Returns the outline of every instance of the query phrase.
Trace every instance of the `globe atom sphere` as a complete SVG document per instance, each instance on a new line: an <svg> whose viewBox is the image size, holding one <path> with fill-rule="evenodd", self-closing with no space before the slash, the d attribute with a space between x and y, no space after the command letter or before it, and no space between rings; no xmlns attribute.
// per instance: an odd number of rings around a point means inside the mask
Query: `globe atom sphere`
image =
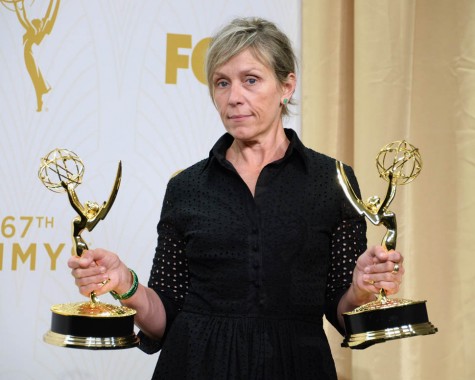
<svg viewBox="0 0 475 380"><path fill-rule="evenodd" d="M418 149L406 141L402 140L403 141L396 141L386 145L381 149L376 158L376 163L378 171L381 177L388 181L389 181L389 174L392 173L393 177L392 181L397 185L403 185L411 182L420 174L422 167L422 159Z"/></svg>
<svg viewBox="0 0 475 380"><path fill-rule="evenodd" d="M54 149L41 159L41 165L38 172L38 177L45 186L45 187L54 192L60 193L66 191L62 184L68 185L72 184L75 189L82 181L84 173L84 165L80 158L72 151L65 149Z"/></svg>

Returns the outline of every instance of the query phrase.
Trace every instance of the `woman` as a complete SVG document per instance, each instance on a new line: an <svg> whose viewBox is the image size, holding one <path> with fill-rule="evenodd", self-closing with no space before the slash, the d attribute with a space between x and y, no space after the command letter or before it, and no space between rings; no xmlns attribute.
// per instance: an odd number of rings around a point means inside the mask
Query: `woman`
<svg viewBox="0 0 475 380"><path fill-rule="evenodd" d="M134 276L116 254L100 249L87 251L79 258L70 258L69 263L81 293L87 296L92 291L99 295L110 290L122 295L122 303L137 310L135 322L140 329L141 348L148 353L162 351L153 377L163 379L336 379L336 372L322 325L323 314L342 334L344 330L341 314L369 301L383 288L390 294L397 292L403 271L401 254L378 247L366 249L365 220L354 211L337 183L335 160L304 147L294 132L283 128L282 117L286 115L296 86L295 57L288 38L271 23L261 19L236 19L213 37L207 56L207 74L210 93L226 131L211 150L210 156L173 177L168 184L158 227L158 241L148 287L141 285L133 292ZM354 190L358 187L353 173L347 166L347 171ZM396 262L401 270L392 274Z"/></svg>

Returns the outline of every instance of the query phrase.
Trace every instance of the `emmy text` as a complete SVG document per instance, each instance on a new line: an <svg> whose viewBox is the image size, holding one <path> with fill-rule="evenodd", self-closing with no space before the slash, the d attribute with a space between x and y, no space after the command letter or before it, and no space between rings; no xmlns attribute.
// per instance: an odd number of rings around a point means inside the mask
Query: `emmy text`
<svg viewBox="0 0 475 380"><path fill-rule="evenodd" d="M0 272L10 264L11 270L16 271L21 266L28 266L31 271L36 270L37 259L38 253L43 257L43 253L46 253L49 259L49 264L50 270L56 270L57 262L58 257L65 247L65 243L61 243L54 246L48 243L24 243L29 233L36 229L50 229L54 227L54 217L49 218L42 216L21 216L16 218L13 216L6 216L1 219L0 232L2 239L0 242ZM22 244L15 240L17 239L22 239ZM9 263L6 263L10 257Z"/></svg>

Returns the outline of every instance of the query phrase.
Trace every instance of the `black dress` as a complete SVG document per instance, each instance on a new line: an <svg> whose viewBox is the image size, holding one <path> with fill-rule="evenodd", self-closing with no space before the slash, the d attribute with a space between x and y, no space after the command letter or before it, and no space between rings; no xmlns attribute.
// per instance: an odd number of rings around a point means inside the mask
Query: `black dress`
<svg viewBox="0 0 475 380"><path fill-rule="evenodd" d="M154 377L161 380L200 379L225 380L278 379L336 379L335 367L322 325L323 314L342 333L337 321L336 308L339 300L351 283L353 270L357 258L366 248L366 226L364 218L356 213L346 199L337 181L335 160L306 148L292 130L286 129L286 133L291 142L284 158L267 165L260 174L254 196L225 157L226 150L233 140L227 133L215 144L208 159L201 161L172 178L168 184L158 228L158 241L149 283L162 299L167 313L167 328L162 341L153 341L140 332L142 350L150 354L161 350ZM359 189L352 171L348 166L347 172L354 189Z"/></svg>

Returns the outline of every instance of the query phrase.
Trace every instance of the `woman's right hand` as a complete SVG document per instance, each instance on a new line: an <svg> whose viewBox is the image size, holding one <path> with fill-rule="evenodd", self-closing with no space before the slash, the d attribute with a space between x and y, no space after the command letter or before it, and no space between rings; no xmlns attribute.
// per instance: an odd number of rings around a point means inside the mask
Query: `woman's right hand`
<svg viewBox="0 0 475 380"><path fill-rule="evenodd" d="M82 256L72 256L68 261L68 266L72 269L71 273L75 279L75 283L78 287L81 294L88 297L94 291L97 296L108 292L114 290L119 294L126 292L132 286L132 280L130 272L123 262L119 258L115 253L99 248L97 249L83 251Z"/></svg>

